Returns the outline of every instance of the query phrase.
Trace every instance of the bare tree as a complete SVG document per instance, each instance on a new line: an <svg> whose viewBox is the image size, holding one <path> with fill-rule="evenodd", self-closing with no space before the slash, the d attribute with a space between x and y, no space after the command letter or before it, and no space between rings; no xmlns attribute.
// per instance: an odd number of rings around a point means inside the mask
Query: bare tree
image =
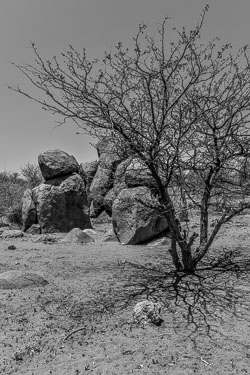
<svg viewBox="0 0 250 375"><path fill-rule="evenodd" d="M39 167L37 164L27 163L21 168L21 172L27 184L28 188L32 189L37 186L41 184L43 182L43 178Z"/></svg>
<svg viewBox="0 0 250 375"><path fill-rule="evenodd" d="M250 205L244 199L246 195L237 179L238 164L249 157L250 73L247 46L234 53L230 44L221 45L217 39L204 45L200 42L201 32L208 6L206 6L195 28L190 31L184 29L177 31L174 39L168 40L168 18L164 19L156 33L149 35L146 25L140 25L139 30L133 41L133 48L125 48L120 42L116 47L114 52L106 53L103 60L88 60L85 50L78 52L72 46L59 58L54 57L50 60L43 60L35 45L31 44L35 55L34 65L15 65L28 79L34 86L45 94L42 99L17 86L12 89L41 104L43 108L62 118L60 124L72 119L81 130L98 138L107 135L112 138L116 145L125 145L132 155L141 160L155 180L160 207L168 222L172 238L171 253L176 269L193 273L199 261L205 256L221 226ZM176 198L174 192L177 183L181 184L182 192L200 211L200 233L193 233L181 227L175 205ZM223 213L210 234L208 222L209 211L216 199L220 201Z"/></svg>

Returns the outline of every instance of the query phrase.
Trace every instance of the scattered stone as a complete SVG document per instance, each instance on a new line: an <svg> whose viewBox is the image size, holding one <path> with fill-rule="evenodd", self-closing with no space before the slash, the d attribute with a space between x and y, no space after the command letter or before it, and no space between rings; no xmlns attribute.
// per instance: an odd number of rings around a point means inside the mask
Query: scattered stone
<svg viewBox="0 0 250 375"><path fill-rule="evenodd" d="M43 286L47 284L48 282L42 277L36 274L20 271L16 270L12 270L0 274L0 289L21 289L25 287L37 285L35 286Z"/></svg>
<svg viewBox="0 0 250 375"><path fill-rule="evenodd" d="M50 244L55 243L57 243L59 239L58 238L56 235L51 235L53 234L47 235L44 234L40 236L39 237L34 239L33 242L37 243L38 242L42 242Z"/></svg>
<svg viewBox="0 0 250 375"><path fill-rule="evenodd" d="M79 171L79 165L75 158L67 153L61 150L55 149L57 150L50 150L43 153L38 156L38 161L41 172L45 180L48 180L54 178L68 175Z"/></svg>
<svg viewBox="0 0 250 375"><path fill-rule="evenodd" d="M37 234L41 234L41 226L38 224L33 224L26 232L26 233L34 235Z"/></svg>
<svg viewBox="0 0 250 375"><path fill-rule="evenodd" d="M8 248L8 250L16 250L16 246L14 245L9 245Z"/></svg>
<svg viewBox="0 0 250 375"><path fill-rule="evenodd" d="M120 242L124 244L128 244L132 245L141 244L158 237L168 231L168 225L166 220L157 207L159 203L153 195L148 187L137 187L132 189L123 189L114 201L112 211L113 228Z"/></svg>
<svg viewBox="0 0 250 375"><path fill-rule="evenodd" d="M9 238L19 238L24 236L24 233L20 230L12 230L8 229L10 230L6 230L2 232L1 237L6 239Z"/></svg>
<svg viewBox="0 0 250 375"><path fill-rule="evenodd" d="M161 310L161 305L158 301L157 303L146 300L145 299L144 301L137 303L134 308L133 313L133 321L137 324L143 323L142 324L150 323L158 325L160 324L162 320L160 316Z"/></svg>
<svg viewBox="0 0 250 375"><path fill-rule="evenodd" d="M74 228L66 235L64 239L62 239L62 242L71 243L87 243L94 242L94 239L88 235L89 234L83 232L82 230L78 228Z"/></svg>

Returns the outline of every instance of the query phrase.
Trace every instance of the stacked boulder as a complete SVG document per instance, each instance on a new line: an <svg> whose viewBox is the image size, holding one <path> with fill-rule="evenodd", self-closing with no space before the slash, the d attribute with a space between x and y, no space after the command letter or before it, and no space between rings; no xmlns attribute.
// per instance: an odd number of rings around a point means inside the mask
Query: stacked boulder
<svg viewBox="0 0 250 375"><path fill-rule="evenodd" d="M79 173L79 165L74 157L60 150L47 151L39 155L38 162L45 182L31 190L26 190L23 199L22 213L23 223L23 230L26 231L34 224L39 224L42 233L61 232L67 232L75 228L85 229L91 227L90 219L87 213L88 207L86 188L84 181Z"/></svg>

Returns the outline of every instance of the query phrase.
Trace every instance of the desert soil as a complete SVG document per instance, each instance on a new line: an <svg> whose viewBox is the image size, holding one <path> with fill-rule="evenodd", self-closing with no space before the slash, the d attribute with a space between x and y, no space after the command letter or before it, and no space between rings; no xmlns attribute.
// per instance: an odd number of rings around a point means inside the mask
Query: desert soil
<svg viewBox="0 0 250 375"><path fill-rule="evenodd" d="M36 375L129 374L147 375L158 374L185 375L198 374L250 374L250 255L249 250L250 228L250 213L240 216L225 227L213 245L210 255L202 263L194 276L176 275L173 270L168 252L169 243L134 246L126 246L113 242L103 243L102 238L109 225L95 225L95 242L84 245L59 243L62 234L55 236L58 241L37 241L38 236L26 236L20 239L10 240L0 239L0 273L10 270L18 270L41 275L49 282L46 286L35 285L20 289L0 289L1 298L0 323L0 374ZM133 308L136 302L147 299L162 302L162 325L136 325L133 321ZM208 265L219 257L222 261L210 270ZM194 217L189 225L193 230L197 224ZM7 249L11 245L15 245L16 249Z"/></svg>

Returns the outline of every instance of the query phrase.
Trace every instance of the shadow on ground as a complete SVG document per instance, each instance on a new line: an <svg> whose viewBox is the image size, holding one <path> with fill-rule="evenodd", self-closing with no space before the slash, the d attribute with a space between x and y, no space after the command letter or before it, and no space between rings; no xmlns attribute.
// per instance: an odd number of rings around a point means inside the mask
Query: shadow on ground
<svg viewBox="0 0 250 375"><path fill-rule="evenodd" d="M165 316L169 319L170 315L177 333L185 331L189 337L194 339L197 335L204 334L212 339L217 335L224 335L223 328L224 323L234 325L235 321L239 322L243 320L250 323L250 289L249 282L250 260L243 257L240 249L233 251L224 251L221 256L207 258L199 267L194 275L187 275L183 273L177 273L163 262L159 267L149 263L143 265L126 261L119 263L119 269L115 276L116 281L106 293L99 294L95 301L95 305L101 307L102 312L111 313L131 307L138 301L145 299L161 302Z"/></svg>

